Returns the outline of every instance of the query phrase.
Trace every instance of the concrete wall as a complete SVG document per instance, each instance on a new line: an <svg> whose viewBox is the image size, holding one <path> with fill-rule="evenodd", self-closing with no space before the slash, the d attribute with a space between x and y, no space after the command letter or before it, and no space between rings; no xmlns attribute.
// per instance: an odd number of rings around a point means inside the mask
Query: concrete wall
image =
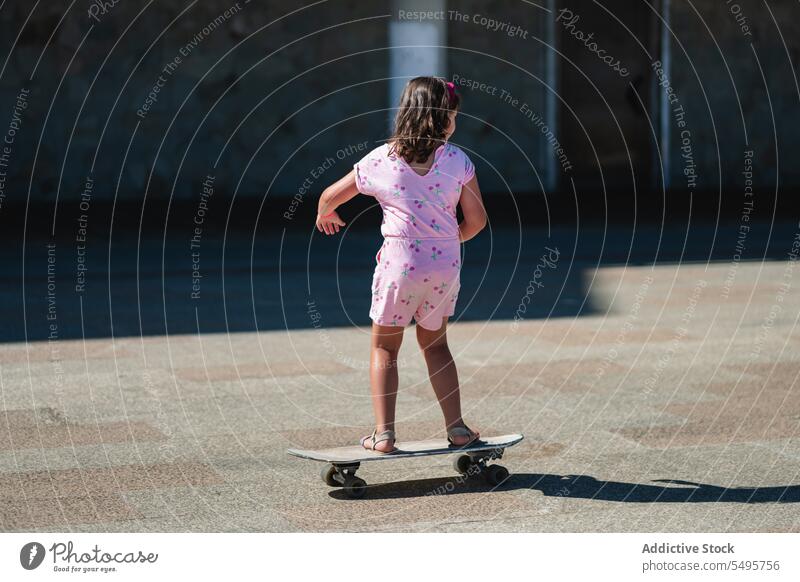
<svg viewBox="0 0 800 582"><path fill-rule="evenodd" d="M671 4L672 52L671 81L685 111L698 178L698 189L715 191L721 185L741 189L743 185L744 150L753 150L753 177L755 185L770 190L775 186L780 171L780 185L796 187L800 181L800 168L795 162L800 140L798 130L800 97L796 83L797 68L800 63L800 10L795 2L769 2L768 6L755 0L737 0L733 2L706 0L690 3L673 0ZM679 187L686 181L682 172L686 165L680 158L681 141L678 132L672 131L672 186Z"/></svg>
<svg viewBox="0 0 800 582"><path fill-rule="evenodd" d="M542 133L531 118L536 115L547 121L549 114L546 85L551 81L546 72L549 14L537 6L514 1L451 0L448 4L449 14L449 46L448 65L451 78L466 79L460 89L463 97L463 110L454 139L468 150L477 166L482 189L487 192L519 194L539 190L548 183L553 166L551 162L553 155Z"/></svg>
<svg viewBox="0 0 800 582"><path fill-rule="evenodd" d="M357 154L335 155L338 150L367 141L370 146L385 138L390 116L388 34L392 3L337 0L289 15L300 6L285 0L236 4L233 0L162 2L143 11L139 3L121 1L106 12L87 12L96 4L82 0L63 18L63 3L39 3L32 12L29 3L8 3L0 12L2 54L10 55L0 78L0 132L14 135L3 160L2 204L24 203L30 186L31 200L77 200L91 174L94 199L141 200L149 181L148 199L197 198L208 175L214 175L216 187L253 200L269 195L292 196L311 176L311 193L349 169ZM753 148L758 185L774 185L778 168L783 186L797 186L800 171L791 158L798 146L798 93L788 58L800 59L798 3L788 0L769 2L769 10L754 0L738 0L751 34L745 35L725 1L699 0L692 3L670 1L673 38L670 82L685 109L699 189L718 189L721 158L723 185L740 187L744 149ZM553 16L542 9L552 2L449 0L447 4L447 74L487 84L485 89L462 87L464 108L454 140L473 153L485 192L527 194L556 183L553 152L522 107L551 124L553 112L544 83L551 82L557 61L545 48ZM684 182L679 131L670 134L671 184L677 188ZM730 78L735 82L747 128L749 145L745 144L739 108ZM162 76L162 86L148 112L140 113ZM185 53L167 76L163 70ZM772 133L777 132L780 152L776 154ZM785 49L770 9L787 44Z"/></svg>
<svg viewBox="0 0 800 582"><path fill-rule="evenodd" d="M207 174L216 173L218 187L234 189L241 178L241 196L261 197L267 192L292 195L312 171L332 156L335 163L330 175L345 171L351 160L336 160L335 152L346 145L385 137L386 95L387 32L386 17L389 2L335 1L289 15L299 4L285 0L245 4L242 0L229 19L224 12L238 5L234 0L205 0L157 3L140 14L141 3L121 2L96 20L87 14L88 1L79 2L58 26L63 9L62 3L40 3L31 15L0 79L0 127L10 120L18 92L29 88L28 106L15 142L8 184L8 198L26 196L32 162L36 158L31 197L53 201L60 187L63 196L78 196L94 163L95 198L113 198L126 149L131 148L120 181L119 198L142 198L151 167L153 174L148 197L170 197L176 172L185 155L175 189L176 198L196 197ZM28 3L9 3L0 13L0 25L4 31L2 51L5 55L31 8ZM164 81L150 110L138 115L161 76ZM182 60L169 75L162 70L178 56ZM279 127L263 148L258 148ZM51 43L42 51L55 29Z"/></svg>

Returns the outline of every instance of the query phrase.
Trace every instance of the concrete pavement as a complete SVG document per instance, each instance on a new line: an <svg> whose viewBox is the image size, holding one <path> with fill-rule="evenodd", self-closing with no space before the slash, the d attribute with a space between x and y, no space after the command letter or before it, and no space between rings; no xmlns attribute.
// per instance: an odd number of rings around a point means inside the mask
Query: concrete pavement
<svg viewBox="0 0 800 582"><path fill-rule="evenodd" d="M788 259L616 265L582 263L580 275L554 275L571 267L566 261L542 275L539 306L515 323L513 306L523 301L540 254L530 253L509 292L503 318L466 317L451 324L450 336L461 379L466 420L485 434L523 432L527 439L508 451L503 463L513 474L506 484L494 490L480 482L457 483L448 456L365 464L358 473L371 485L365 499L353 501L320 482L318 464L286 456L286 448L351 444L369 431L371 412L367 383L368 329L364 324L325 326L326 306L338 303L335 295L320 300L323 324L223 333L189 333L5 343L0 346L0 531L15 531L800 531L800 349L798 267ZM440 414L411 332L401 351L398 438L421 439L443 436ZM572 315L542 316L540 297L558 298L558 288L575 276L581 282ZM229 287L249 294L248 278ZM790 230L779 242L788 252L793 240ZM293 297L294 304L300 310L306 298ZM579 309L587 297L593 309Z"/></svg>

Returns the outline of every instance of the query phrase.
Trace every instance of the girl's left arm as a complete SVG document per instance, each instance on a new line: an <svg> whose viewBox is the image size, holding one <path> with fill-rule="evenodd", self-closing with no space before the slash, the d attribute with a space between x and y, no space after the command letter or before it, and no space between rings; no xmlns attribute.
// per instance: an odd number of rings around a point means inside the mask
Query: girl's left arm
<svg viewBox="0 0 800 582"><path fill-rule="evenodd" d="M341 220L335 209L355 197L359 192L356 182L355 170L351 170L348 174L325 189L319 199L318 210L316 225L318 229L326 234L331 235L339 232L340 226L344 226L345 222Z"/></svg>

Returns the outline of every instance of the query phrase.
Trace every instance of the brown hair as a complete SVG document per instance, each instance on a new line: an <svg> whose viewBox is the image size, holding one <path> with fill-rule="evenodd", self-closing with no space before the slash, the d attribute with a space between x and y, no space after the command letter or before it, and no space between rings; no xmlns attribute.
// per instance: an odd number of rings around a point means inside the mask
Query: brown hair
<svg viewBox="0 0 800 582"><path fill-rule="evenodd" d="M460 98L453 87L448 87L447 80L437 77L415 77L407 83L401 96L395 120L393 134L390 140L391 144L390 152L401 156L407 163L418 162L425 162L434 150L444 142L445 134L449 124L449 113L459 109Z"/></svg>

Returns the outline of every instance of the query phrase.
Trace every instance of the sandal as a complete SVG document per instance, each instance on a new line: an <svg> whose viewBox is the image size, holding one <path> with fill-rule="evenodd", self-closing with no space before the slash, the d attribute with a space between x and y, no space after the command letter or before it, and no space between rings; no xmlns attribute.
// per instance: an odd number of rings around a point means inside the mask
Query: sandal
<svg viewBox="0 0 800 582"><path fill-rule="evenodd" d="M451 447L455 447L460 448L465 447L473 443L479 439L480 435L478 432L473 431L465 425L463 426L453 427L447 430L447 439ZM457 445L453 442L453 437L460 437L462 436L470 437L470 440L465 443Z"/></svg>
<svg viewBox="0 0 800 582"><path fill-rule="evenodd" d="M375 449L376 444L385 441L396 441L395 432L391 430L387 430L377 434L377 429L374 429L372 434L361 438L360 443L363 448L368 448L364 446L366 442L371 440L371 448L369 450L382 454L389 454L394 452L398 449L394 447L391 451L381 451Z"/></svg>

